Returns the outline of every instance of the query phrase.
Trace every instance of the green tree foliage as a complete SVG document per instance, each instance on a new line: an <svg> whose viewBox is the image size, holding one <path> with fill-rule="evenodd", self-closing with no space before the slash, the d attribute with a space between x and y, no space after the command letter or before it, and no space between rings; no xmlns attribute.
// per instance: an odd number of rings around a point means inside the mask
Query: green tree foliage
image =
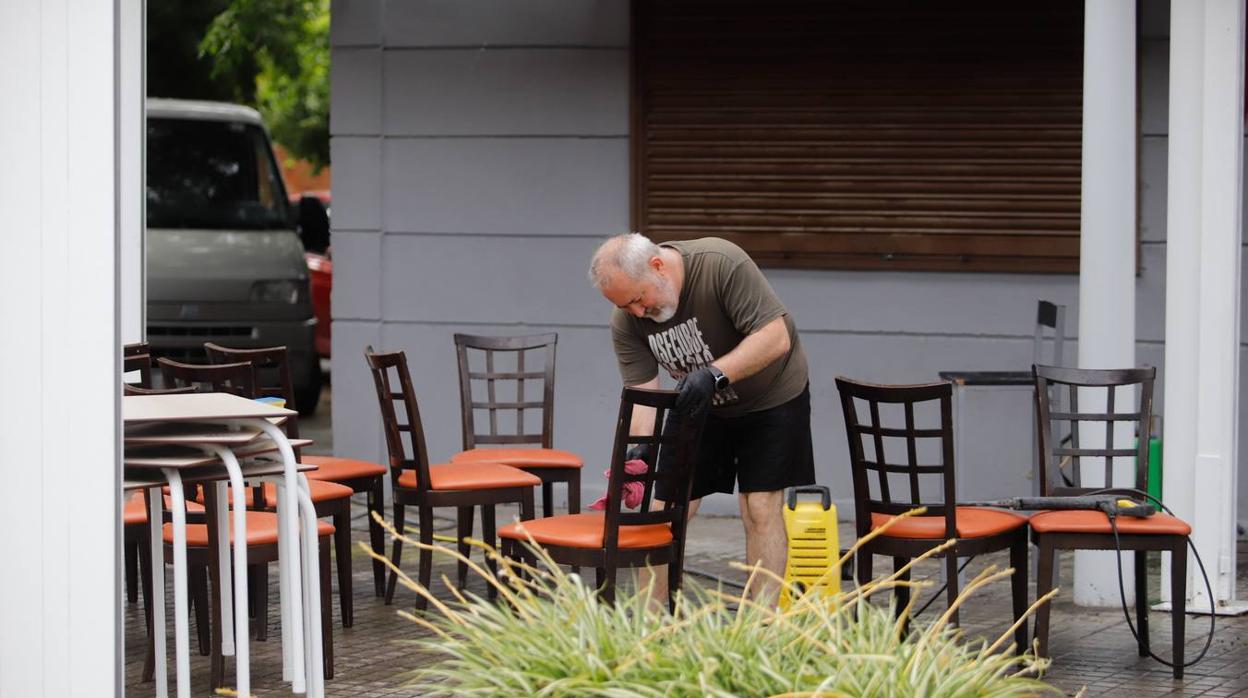
<svg viewBox="0 0 1248 698"><path fill-rule="evenodd" d="M213 19L200 45L201 54L216 59L211 73L214 78L228 78L254 64L258 68L250 95L240 95L240 99L257 107L264 116L276 140L297 156L308 159L318 169L329 162L329 0L227 0L225 9Z"/></svg>
<svg viewBox="0 0 1248 698"><path fill-rule="evenodd" d="M318 169L329 163L329 0L163 0L149 4L148 27L148 95L163 97L222 100L252 105L262 113L275 139L296 156L307 159Z"/></svg>

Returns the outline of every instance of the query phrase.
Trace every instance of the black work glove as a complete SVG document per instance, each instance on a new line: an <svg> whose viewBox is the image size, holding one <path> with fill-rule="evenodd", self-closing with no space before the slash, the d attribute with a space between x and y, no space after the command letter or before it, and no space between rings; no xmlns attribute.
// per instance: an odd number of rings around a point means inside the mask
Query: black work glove
<svg viewBox="0 0 1248 698"><path fill-rule="evenodd" d="M675 405L676 410L690 416L700 416L710 405L715 392L715 377L709 367L702 367L682 378L676 388L679 392Z"/></svg>

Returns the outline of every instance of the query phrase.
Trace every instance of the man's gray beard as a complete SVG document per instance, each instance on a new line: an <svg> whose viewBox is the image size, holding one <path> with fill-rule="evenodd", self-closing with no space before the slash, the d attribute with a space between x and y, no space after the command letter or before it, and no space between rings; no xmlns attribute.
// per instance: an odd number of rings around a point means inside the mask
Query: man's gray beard
<svg viewBox="0 0 1248 698"><path fill-rule="evenodd" d="M647 318L658 324L664 323L673 318L678 309L678 302L670 306L657 306L647 310L645 314ZM670 281L656 274L655 278L656 286L660 289L664 296L670 297L675 294L672 293L673 287Z"/></svg>
<svg viewBox="0 0 1248 698"><path fill-rule="evenodd" d="M676 307L656 307L646 311L646 317L657 324L661 324L670 320L676 313Z"/></svg>

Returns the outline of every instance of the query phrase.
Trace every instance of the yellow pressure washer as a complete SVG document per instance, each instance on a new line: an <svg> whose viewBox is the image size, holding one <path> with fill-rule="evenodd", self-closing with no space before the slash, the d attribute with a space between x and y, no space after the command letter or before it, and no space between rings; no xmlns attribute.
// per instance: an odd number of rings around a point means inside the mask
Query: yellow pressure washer
<svg viewBox="0 0 1248 698"><path fill-rule="evenodd" d="M838 543L837 511L831 500L830 490L824 486L803 486L788 489L783 515L788 539L788 554L785 576L785 585L780 598L780 609L787 609L794 599L790 596L816 591L822 595L833 596L840 593L842 572L838 563L841 556ZM798 495L808 493L819 494L820 500L798 500Z"/></svg>

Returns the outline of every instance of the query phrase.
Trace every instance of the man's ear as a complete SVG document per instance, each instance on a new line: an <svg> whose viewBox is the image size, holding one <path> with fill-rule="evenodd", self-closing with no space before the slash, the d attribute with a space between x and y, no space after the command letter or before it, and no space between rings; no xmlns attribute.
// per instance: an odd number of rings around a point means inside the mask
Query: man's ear
<svg viewBox="0 0 1248 698"><path fill-rule="evenodd" d="M654 272L663 272L665 265L664 261L660 255L656 255L649 258L648 264Z"/></svg>

